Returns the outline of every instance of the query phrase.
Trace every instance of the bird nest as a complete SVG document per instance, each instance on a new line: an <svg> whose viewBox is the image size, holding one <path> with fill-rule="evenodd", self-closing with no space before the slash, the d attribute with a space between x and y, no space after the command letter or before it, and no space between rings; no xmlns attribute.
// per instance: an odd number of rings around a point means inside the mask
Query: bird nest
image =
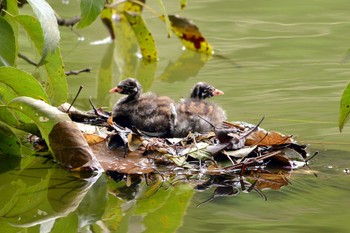
<svg viewBox="0 0 350 233"><path fill-rule="evenodd" d="M123 128L110 121L110 113L99 109L89 112L83 112L73 108L69 113L71 119L77 123L93 155L92 159L111 177L117 181L137 176L146 178L147 182L158 180L174 183L179 181L193 183L196 190L201 191L215 186L213 198L216 196L237 194L238 190L255 191L265 198L261 190L265 188L277 189L288 184L288 179L292 171L306 165L309 159L306 145L299 144L291 135L287 135L277 132L269 132L260 127L262 120L258 124L254 125L242 122L224 122L221 127L207 133L189 133L185 138L168 138L152 137L135 129ZM85 170L80 167L73 170ZM61 106L63 112L65 107Z"/></svg>

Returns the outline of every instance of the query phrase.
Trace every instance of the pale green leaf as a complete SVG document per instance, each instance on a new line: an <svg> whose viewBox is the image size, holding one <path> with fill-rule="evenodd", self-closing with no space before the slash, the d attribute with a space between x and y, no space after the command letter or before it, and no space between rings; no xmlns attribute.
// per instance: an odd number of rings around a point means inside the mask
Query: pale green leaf
<svg viewBox="0 0 350 233"><path fill-rule="evenodd" d="M18 97L14 99L7 105L10 109L18 111L27 116L37 125L39 129L44 140L49 144L49 135L52 129L58 122L65 121L71 121L67 114L60 111L56 108L48 104L41 100L37 100L32 98L22 96L24 97Z"/></svg>
<svg viewBox="0 0 350 233"><path fill-rule="evenodd" d="M0 103L4 105L8 103L13 99L20 96L26 96L31 97L37 99L41 99L50 102L45 92L38 81L30 74L12 67L0 67ZM32 124L32 122L26 115L19 113L15 113L10 111L4 107L0 107L0 120L11 126L34 134L38 133L36 126ZM25 83L27 85L22 85Z"/></svg>
<svg viewBox="0 0 350 233"><path fill-rule="evenodd" d="M162 13L164 17L164 20L166 24L166 28L168 33L168 37L170 37L172 33L172 29L170 20L169 19L168 14L162 0L159 0L157 1L161 8Z"/></svg>
<svg viewBox="0 0 350 233"><path fill-rule="evenodd" d="M0 100L5 101L5 104L11 100L15 97L22 96L26 96L38 99L41 99L47 102L49 102L48 96L46 94L44 90L38 81L30 74L26 72L20 70L13 67L0 67Z"/></svg>
<svg viewBox="0 0 350 233"><path fill-rule="evenodd" d="M340 103L339 120L339 129L341 132L345 124L349 119L350 115L350 82L342 94L342 95Z"/></svg>
<svg viewBox="0 0 350 233"><path fill-rule="evenodd" d="M60 33L58 28L57 19L54 11L48 3L44 0L27 0L28 2L31 6L40 23L44 37L44 46L42 49L42 56L39 65L43 64L44 61L49 51L53 53L56 49L58 45L60 38Z"/></svg>
<svg viewBox="0 0 350 233"><path fill-rule="evenodd" d="M11 26L4 18L0 17L0 66L12 66L15 64L16 54L17 56L17 51L14 32Z"/></svg>
<svg viewBox="0 0 350 233"><path fill-rule="evenodd" d="M77 28L83 28L89 25L96 20L96 19L101 12L104 6L105 1L103 0L81 0L80 4L81 14L81 19L78 25L77 24Z"/></svg>
<svg viewBox="0 0 350 233"><path fill-rule="evenodd" d="M57 106L67 101L67 88L66 76L64 72L64 65L61 57L59 48L56 48L55 52L47 55L46 61L48 61L44 64L44 68L47 74L41 75L42 82L48 84L45 86L45 90L49 97L53 105ZM36 47L39 53L43 51L41 49L44 43L44 39L42 35L42 31L39 22L33 17L25 15L20 15L15 17L14 17L20 25L24 28Z"/></svg>

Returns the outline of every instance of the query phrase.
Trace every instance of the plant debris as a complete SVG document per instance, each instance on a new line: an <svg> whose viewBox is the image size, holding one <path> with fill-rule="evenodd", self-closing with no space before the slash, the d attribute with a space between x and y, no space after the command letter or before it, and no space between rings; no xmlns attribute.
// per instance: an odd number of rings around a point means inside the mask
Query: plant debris
<svg viewBox="0 0 350 233"><path fill-rule="evenodd" d="M256 192L266 201L266 197L261 190L266 188L277 190L289 183L288 179L294 169L306 165L308 154L305 145L298 144L291 135L286 135L276 132L269 132L259 127L264 118L256 125L240 122L224 122L222 128L217 128L212 132L201 134L190 132L185 138L168 138L152 137L145 135L141 132L134 132L130 129L121 127L112 122L109 112L93 107L95 111L85 112L72 108L69 113L70 118L75 121L84 137L80 137L76 127L72 127L72 132L68 137L77 137L82 143L84 150L89 150L93 160L98 162L107 175L118 182L123 179L128 180L130 176L153 180L159 185L159 180L172 183L181 182L193 183L196 191L202 191L214 187L214 194L200 205L219 196L234 196L241 192ZM58 161L67 168L74 167L80 163L85 165L88 161L79 161L79 157L69 152L71 145L60 144L60 150L65 152L64 161ZM70 160L69 155L74 157L74 166L67 164ZM61 111L66 111L68 107L66 103L60 107ZM58 136L59 143L63 142L65 136Z"/></svg>

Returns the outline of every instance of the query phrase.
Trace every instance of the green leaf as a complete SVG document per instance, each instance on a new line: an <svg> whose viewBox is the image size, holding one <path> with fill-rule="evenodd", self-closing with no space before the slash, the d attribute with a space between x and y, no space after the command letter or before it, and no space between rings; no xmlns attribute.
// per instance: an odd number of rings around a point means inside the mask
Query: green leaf
<svg viewBox="0 0 350 233"><path fill-rule="evenodd" d="M111 88L112 79L113 73L113 67L114 61L113 57L115 49L114 48L115 43L111 43L107 48L104 55L102 60L98 71L97 94L98 106L109 106L109 103L111 96L109 92Z"/></svg>
<svg viewBox="0 0 350 233"><path fill-rule="evenodd" d="M187 6L187 0L180 0L180 6L182 10Z"/></svg>
<svg viewBox="0 0 350 233"><path fill-rule="evenodd" d="M340 132L341 132L345 124L349 119L350 109L350 82L342 94L342 95L340 103L339 120L339 128Z"/></svg>
<svg viewBox="0 0 350 233"><path fill-rule="evenodd" d="M96 19L101 12L104 6L104 0L81 0L80 6L81 12L81 19L78 25L77 24L77 28L83 28L89 25L96 20Z"/></svg>
<svg viewBox="0 0 350 233"><path fill-rule="evenodd" d="M44 66L47 75L41 75L42 83L46 83L45 89L53 105L57 106L67 101L67 85L66 76L64 72L64 67L59 48L57 48L55 52L47 55L46 62ZM20 15L15 17L14 17L17 21L26 31L33 42L39 53L42 52L41 48L43 47L44 41L41 28L39 23L36 18L30 16L24 15Z"/></svg>
<svg viewBox="0 0 350 233"><path fill-rule="evenodd" d="M14 133L5 125L0 122L0 139L1 137L0 144L0 157L11 155L9 156L20 156L21 154L21 145L20 141Z"/></svg>
<svg viewBox="0 0 350 233"><path fill-rule="evenodd" d="M22 96L26 96L38 99L41 99L47 102L49 102L48 96L46 94L44 90L38 81L30 74L26 72L20 70L13 67L0 67L0 101L7 103L15 97Z"/></svg>
<svg viewBox="0 0 350 233"><path fill-rule="evenodd" d="M17 54L17 50L15 41L15 37L14 32L11 26L4 18L0 17L0 66L13 66L15 63L15 59Z"/></svg>
<svg viewBox="0 0 350 233"><path fill-rule="evenodd" d="M71 121L67 114L60 111L56 108L48 104L41 100L37 100L29 97L21 96L23 97L18 97L12 100L7 106L11 109L16 110L24 114L32 120L38 127L44 140L49 144L49 135L52 129L58 122L65 121Z"/></svg>
<svg viewBox="0 0 350 233"><path fill-rule="evenodd" d="M43 100L49 102L49 100L45 92L37 80L30 74L12 67L0 67L0 103L4 105L8 103L13 99L20 96L26 96L34 98ZM32 122L26 115L19 113L15 113L11 111L4 107L0 107L0 120L11 126L34 134L38 134L36 126L31 124ZM27 85L23 85L24 82Z"/></svg>
<svg viewBox="0 0 350 233"><path fill-rule="evenodd" d="M48 3L44 0L27 0L28 2L31 6L40 23L44 37L44 46L42 49L42 56L39 65L43 64L48 52L50 51L53 53L56 49L58 45L58 43L60 39L60 33L58 28L57 19L54 11Z"/></svg>
<svg viewBox="0 0 350 233"><path fill-rule="evenodd" d="M168 37L170 37L172 33L172 29L170 20L169 19L168 14L162 0L159 0L157 1L161 8L162 13L164 17L163 18L166 24L166 28L168 33Z"/></svg>

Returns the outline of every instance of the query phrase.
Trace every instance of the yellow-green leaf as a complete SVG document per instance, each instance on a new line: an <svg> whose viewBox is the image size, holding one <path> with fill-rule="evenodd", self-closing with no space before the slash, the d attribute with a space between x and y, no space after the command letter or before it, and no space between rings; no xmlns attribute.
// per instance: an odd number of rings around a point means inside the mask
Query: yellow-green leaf
<svg viewBox="0 0 350 233"><path fill-rule="evenodd" d="M44 65L45 72L41 75L41 82L45 83L45 89L51 101L54 106L58 106L63 103L67 101L67 85L66 76L64 72L64 66L58 46L55 51L47 55L45 64ZM42 49L44 44L44 39L42 31L39 23L37 19L31 16L25 15L20 15L14 17L17 22L24 28L29 36L33 42L39 53L42 53Z"/></svg>
<svg viewBox="0 0 350 233"><path fill-rule="evenodd" d="M169 18L171 22L173 31L179 38L185 47L192 50L203 53L212 54L213 50L212 47L206 40L199 30L199 28L192 22L185 18L173 15L169 15Z"/></svg>
<svg viewBox="0 0 350 233"><path fill-rule="evenodd" d="M152 35L148 29L143 19L141 14L142 12L142 6L138 4L129 2L125 5L124 11L124 15L130 24L134 32L140 48L141 52L143 58L149 61L154 61L158 59L158 53L154 39Z"/></svg>
<svg viewBox="0 0 350 233"><path fill-rule="evenodd" d="M350 82L344 91L343 94L341 98L340 104L339 119L339 129L341 132L345 124L349 119L350 115Z"/></svg>
<svg viewBox="0 0 350 233"><path fill-rule="evenodd" d="M83 28L89 25L93 22L94 22L102 10L104 6L105 0L81 0L80 4L81 14L81 19L78 25L77 24L77 28Z"/></svg>

